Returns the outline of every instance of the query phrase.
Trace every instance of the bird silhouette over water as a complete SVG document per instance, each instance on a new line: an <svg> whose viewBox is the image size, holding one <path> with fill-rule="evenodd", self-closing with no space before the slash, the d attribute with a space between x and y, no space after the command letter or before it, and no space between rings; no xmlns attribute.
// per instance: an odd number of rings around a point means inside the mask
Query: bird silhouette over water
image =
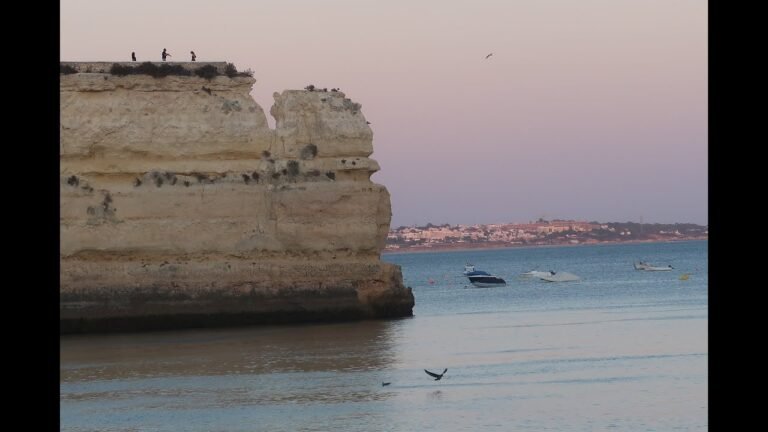
<svg viewBox="0 0 768 432"><path fill-rule="evenodd" d="M429 371L425 369L424 371L429 375L435 378L435 381L440 380L447 371L447 367L446 369L444 369L443 373L439 374L434 373Z"/></svg>
<svg viewBox="0 0 768 432"><path fill-rule="evenodd" d="M391 382L382 382L382 386L387 386L391 384Z"/></svg>
<svg viewBox="0 0 768 432"><path fill-rule="evenodd" d="M486 59L490 58L493 54L494 53L489 53L486 57L485 55L485 59Z"/></svg>

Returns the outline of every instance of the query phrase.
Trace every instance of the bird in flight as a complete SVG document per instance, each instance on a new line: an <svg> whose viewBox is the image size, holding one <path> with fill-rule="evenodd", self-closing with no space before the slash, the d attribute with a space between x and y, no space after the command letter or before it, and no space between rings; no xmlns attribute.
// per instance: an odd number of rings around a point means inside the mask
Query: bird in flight
<svg viewBox="0 0 768 432"><path fill-rule="evenodd" d="M391 382L382 382L382 386L387 386L391 384Z"/></svg>
<svg viewBox="0 0 768 432"><path fill-rule="evenodd" d="M493 55L493 53L490 53L484 58L487 59Z"/></svg>
<svg viewBox="0 0 768 432"><path fill-rule="evenodd" d="M446 369L444 369L443 373L439 374L434 373L429 371L425 369L424 371L429 375L435 378L435 381L440 380L447 371L447 367Z"/></svg>

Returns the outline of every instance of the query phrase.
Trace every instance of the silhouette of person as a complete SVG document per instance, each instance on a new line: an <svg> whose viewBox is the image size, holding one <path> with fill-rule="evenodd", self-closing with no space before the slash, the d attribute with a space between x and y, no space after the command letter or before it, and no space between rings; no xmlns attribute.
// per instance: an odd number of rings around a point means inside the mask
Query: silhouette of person
<svg viewBox="0 0 768 432"><path fill-rule="evenodd" d="M166 51L165 47L162 52L162 61L166 61L166 57L171 57L171 54L166 52Z"/></svg>
<svg viewBox="0 0 768 432"><path fill-rule="evenodd" d="M131 53L132 61L136 61L136 59L135 52L133 52Z"/></svg>
<svg viewBox="0 0 768 432"><path fill-rule="evenodd" d="M195 62L196 60L196 53L195 55L194 51L190 51L191 57L191 61Z"/></svg>

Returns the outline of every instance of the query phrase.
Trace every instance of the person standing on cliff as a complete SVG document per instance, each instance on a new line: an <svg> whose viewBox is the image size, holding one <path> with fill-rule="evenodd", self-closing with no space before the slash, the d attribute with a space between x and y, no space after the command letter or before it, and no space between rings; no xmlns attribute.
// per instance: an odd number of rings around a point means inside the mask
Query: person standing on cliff
<svg viewBox="0 0 768 432"><path fill-rule="evenodd" d="M131 53L132 61L136 61L136 59L135 52L133 52Z"/></svg>
<svg viewBox="0 0 768 432"><path fill-rule="evenodd" d="M166 52L166 51L165 47L162 52L162 61L166 61L166 57L171 57L171 54Z"/></svg>
<svg viewBox="0 0 768 432"><path fill-rule="evenodd" d="M191 61L194 62L196 61L196 53L195 55L194 51L190 51L191 57Z"/></svg>

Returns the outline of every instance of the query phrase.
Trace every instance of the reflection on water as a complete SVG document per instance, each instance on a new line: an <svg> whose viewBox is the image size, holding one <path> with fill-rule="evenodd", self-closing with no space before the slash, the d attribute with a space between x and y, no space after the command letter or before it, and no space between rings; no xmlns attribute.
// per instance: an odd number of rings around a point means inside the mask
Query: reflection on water
<svg viewBox="0 0 768 432"><path fill-rule="evenodd" d="M61 337L60 361L61 381L100 380L128 378L195 375L224 375L305 372L346 372L382 369L393 361L391 329L391 321L365 321L356 323L262 327L237 329L197 330L157 333Z"/></svg>
<svg viewBox="0 0 768 432"><path fill-rule="evenodd" d="M442 399L443 393L442 391L438 390L436 391L435 391L428 393L428 398L431 399L438 399L436 400Z"/></svg>

